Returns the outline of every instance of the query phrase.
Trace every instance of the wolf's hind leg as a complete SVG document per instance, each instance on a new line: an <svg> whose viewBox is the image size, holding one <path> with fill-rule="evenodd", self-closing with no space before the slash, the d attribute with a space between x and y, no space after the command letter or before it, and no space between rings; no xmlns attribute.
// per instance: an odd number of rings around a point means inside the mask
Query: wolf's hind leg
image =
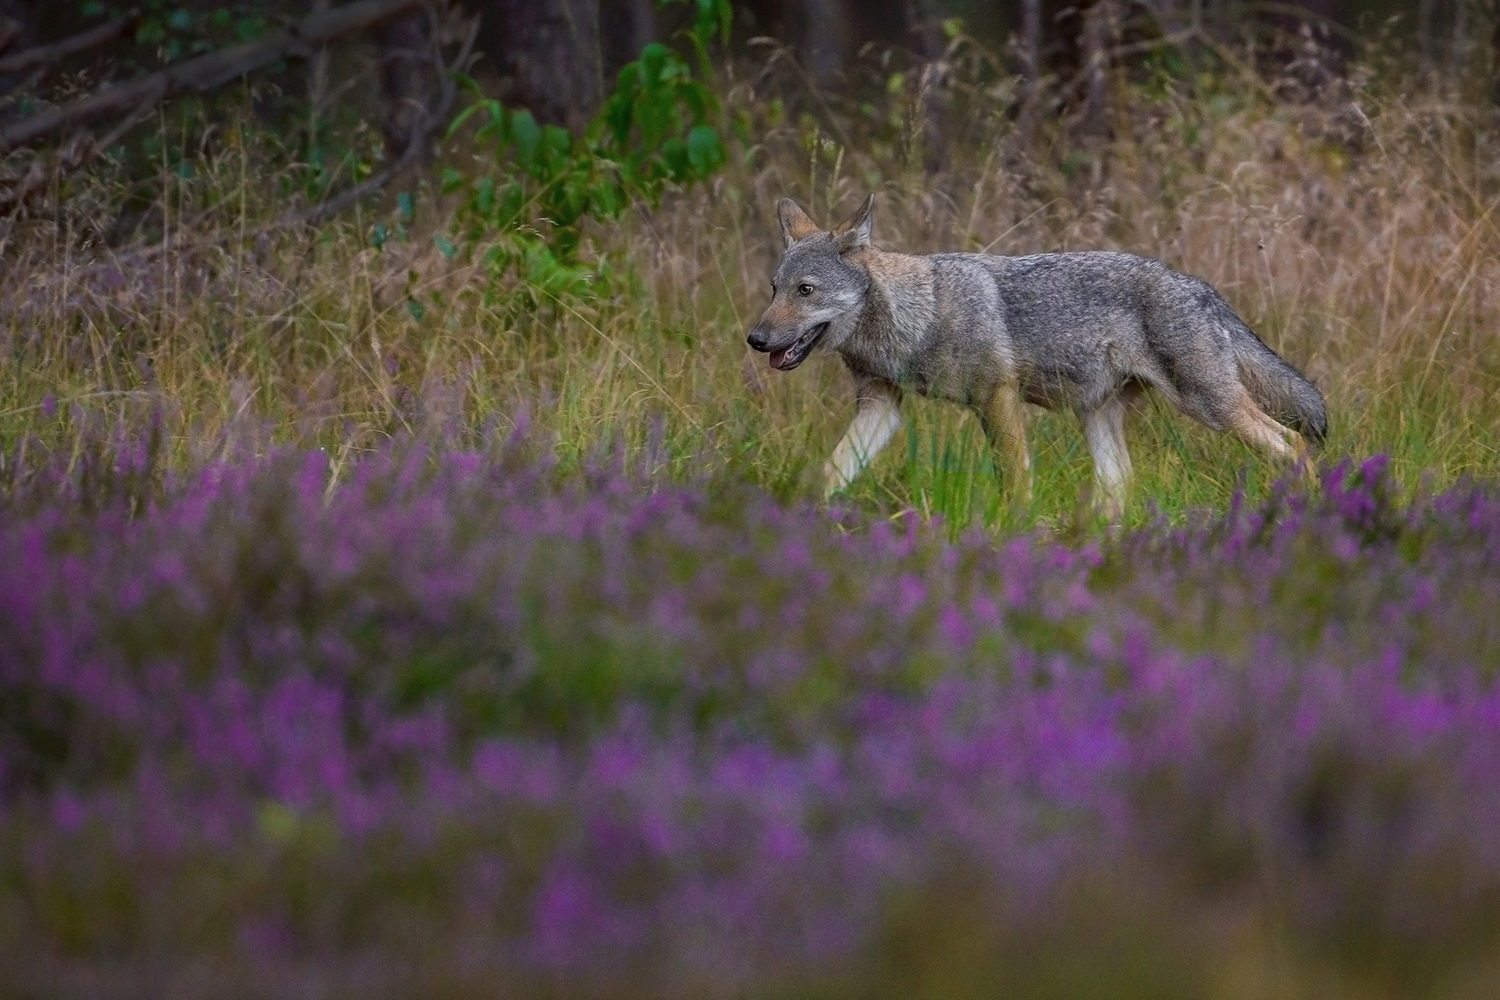
<svg viewBox="0 0 1500 1000"><path fill-rule="evenodd" d="M1320 485L1314 465L1308 457L1305 442L1301 435L1272 418L1257 406L1244 390L1229 419L1231 429L1248 444L1277 459L1296 465L1311 487L1316 488Z"/></svg>
<svg viewBox="0 0 1500 1000"><path fill-rule="evenodd" d="M825 497L848 486L901 426L899 390L878 384L869 384L858 387L857 413L824 468Z"/></svg>
<svg viewBox="0 0 1500 1000"><path fill-rule="evenodd" d="M1114 394L1098 408L1081 414L1086 441L1094 462L1095 490L1103 511L1111 520L1119 520L1123 514L1132 472L1124 431L1126 401L1121 394Z"/></svg>
<svg viewBox="0 0 1500 1000"><path fill-rule="evenodd" d="M1006 475L1015 477L1018 487L1014 495L1023 503L1029 503L1032 497L1032 478L1030 461L1026 438L1023 405L1018 386L1010 384L998 386L982 412L982 424L996 456L1006 464Z"/></svg>

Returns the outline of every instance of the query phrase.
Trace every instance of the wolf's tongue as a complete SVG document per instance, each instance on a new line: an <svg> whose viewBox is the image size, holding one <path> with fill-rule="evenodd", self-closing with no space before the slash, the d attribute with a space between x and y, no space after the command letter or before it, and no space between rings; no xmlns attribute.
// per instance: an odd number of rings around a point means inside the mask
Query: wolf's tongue
<svg viewBox="0 0 1500 1000"><path fill-rule="evenodd" d="M774 369L780 369L784 363L790 351L790 347L769 353L769 365Z"/></svg>

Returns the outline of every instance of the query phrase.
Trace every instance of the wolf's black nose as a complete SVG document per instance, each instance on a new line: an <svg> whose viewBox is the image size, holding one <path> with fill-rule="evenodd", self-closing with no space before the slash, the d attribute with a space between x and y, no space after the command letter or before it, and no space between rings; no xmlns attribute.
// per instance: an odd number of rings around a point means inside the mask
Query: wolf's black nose
<svg viewBox="0 0 1500 1000"><path fill-rule="evenodd" d="M767 334L757 329L751 331L747 339L747 343L754 349L758 351L765 351L767 346L768 340Z"/></svg>

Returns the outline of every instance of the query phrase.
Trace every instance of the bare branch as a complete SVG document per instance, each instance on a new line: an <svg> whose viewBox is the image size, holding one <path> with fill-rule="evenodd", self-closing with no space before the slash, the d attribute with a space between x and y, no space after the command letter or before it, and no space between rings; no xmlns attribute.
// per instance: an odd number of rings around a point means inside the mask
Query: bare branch
<svg viewBox="0 0 1500 1000"><path fill-rule="evenodd" d="M0 54L7 52L20 41L24 33L21 23L12 18L0 16Z"/></svg>
<svg viewBox="0 0 1500 1000"><path fill-rule="evenodd" d="M55 43L22 50L0 58L0 74L23 72L34 67L54 64L72 55L106 44L122 35L133 23L133 18L118 18Z"/></svg>
<svg viewBox="0 0 1500 1000"><path fill-rule="evenodd" d="M128 83L112 85L71 104L0 128L0 154L83 126L104 116L138 112L143 102L155 103L180 91L209 91L287 58L310 56L318 46L373 26L424 5L427 0L362 0L326 12L314 13L291 28L270 33L260 40L190 59Z"/></svg>

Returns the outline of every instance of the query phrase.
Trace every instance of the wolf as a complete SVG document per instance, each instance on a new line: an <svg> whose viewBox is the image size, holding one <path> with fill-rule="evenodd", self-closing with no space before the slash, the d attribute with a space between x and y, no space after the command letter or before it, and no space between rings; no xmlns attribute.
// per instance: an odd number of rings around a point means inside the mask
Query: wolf
<svg viewBox="0 0 1500 1000"><path fill-rule="evenodd" d="M1149 258L1105 250L1010 256L970 253L910 255L878 249L871 243L873 194L840 226L822 231L796 201L784 197L776 204L784 251L771 283L772 301L748 336L750 348L768 354L769 367L784 372L797 368L814 350L836 351L855 380L857 413L824 468L825 497L847 486L901 427L900 404L905 390L971 407L999 458L1019 476L1019 500L1030 502L1031 470L1022 403L1075 412L1094 462L1094 500L1114 519L1122 514L1132 472L1123 426L1130 401L1153 388L1183 413L1220 432L1230 432L1278 460L1297 463L1316 485L1306 441L1321 442L1328 431L1325 398L1313 384L1260 339L1210 284Z"/></svg>

